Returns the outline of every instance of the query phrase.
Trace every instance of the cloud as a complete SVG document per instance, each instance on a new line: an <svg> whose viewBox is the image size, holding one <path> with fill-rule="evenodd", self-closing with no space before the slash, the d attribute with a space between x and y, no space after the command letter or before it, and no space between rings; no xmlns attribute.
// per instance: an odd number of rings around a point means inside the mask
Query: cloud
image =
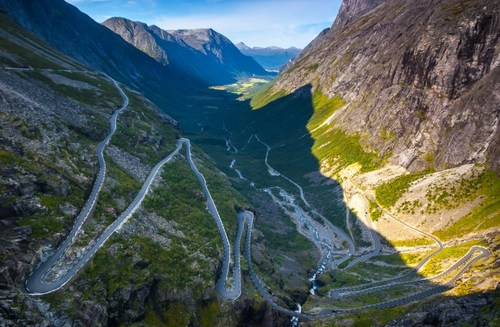
<svg viewBox="0 0 500 327"><path fill-rule="evenodd" d="M309 0L305 1L292 0L286 1L278 0L266 1L238 2L229 3L212 3L213 8L204 12L193 11L182 13L165 14L151 19L151 23L165 29L195 28L210 27L227 36L234 42L242 41L251 46L266 46L275 45L287 47L292 45L302 47L308 43L323 29L331 25L337 13L340 1Z"/></svg>
<svg viewBox="0 0 500 327"><path fill-rule="evenodd" d="M90 3L108 3L114 1L112 0L64 0L67 2L73 4Z"/></svg>
<svg viewBox="0 0 500 327"><path fill-rule="evenodd" d="M287 47L291 46L304 47L325 28L331 26L342 0L203 0L84 0L66 0L76 5L100 23L110 16L118 16L157 25L165 30L188 28L212 28L226 36L234 42L242 41L251 46L276 46Z"/></svg>

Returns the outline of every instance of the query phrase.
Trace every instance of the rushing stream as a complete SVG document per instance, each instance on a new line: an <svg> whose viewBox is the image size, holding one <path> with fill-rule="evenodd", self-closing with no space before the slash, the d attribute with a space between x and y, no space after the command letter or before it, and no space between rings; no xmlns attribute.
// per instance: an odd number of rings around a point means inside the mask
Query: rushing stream
<svg viewBox="0 0 500 327"><path fill-rule="evenodd" d="M299 317L293 316L290 321L291 321L291 326L294 327L298 327L299 319ZM300 313L302 312L302 308L300 304L298 302L297 305L297 309L294 311Z"/></svg>
<svg viewBox="0 0 500 327"><path fill-rule="evenodd" d="M303 190L301 186L272 167L268 161L271 147L253 133L241 150L245 149L253 139L266 147L266 154L264 159L269 175L275 177L280 177L294 185L299 190L300 202L306 208L307 212L298 204L295 196L278 186L273 186L261 189L256 188L254 183L243 176L240 170L235 168L236 159L232 159L229 168L235 171L239 178L248 182L257 190L268 194L276 204L280 206L296 226L297 231L313 242L320 252L321 260L314 274L308 279L311 283L310 293L314 295L318 286L316 281L317 277L329 269L339 269L339 265L354 256L355 246L349 218L349 210L346 206L346 223L351 237L338 227L334 225L324 216L308 203ZM331 316L340 312L349 313L355 313L367 309L387 308L411 302L449 290L473 262L489 256L490 252L485 248L475 246L456 263L440 274L433 277L414 280L404 280L407 276L406 274L358 286L347 287L330 290L328 297L337 299L355 294L363 294L373 292L394 286L410 285L419 282L439 278L462 266L463 266L455 275L444 284L405 296L355 308L336 308L332 310L324 310L319 314L312 316L302 313L302 306L297 302L297 309L292 311L277 304L264 289L262 284L256 276L252 275L254 283L266 300L275 308L292 316L290 320L291 326L298 326L300 317L306 317L307 319ZM344 269L348 269L360 262L366 261L381 252L380 240L366 212L367 226L373 246L373 250L355 258ZM413 268L418 271L431 257L443 250L443 244L435 237L401 221L386 212L386 216L423 235L435 241L438 245L438 249L424 258ZM231 142L232 133L223 126L224 130L229 133L229 138L225 138L227 151L234 154L238 154L238 150ZM334 248L344 248L347 244L347 252L342 251L334 253ZM249 245L247 246L248 261L251 265ZM471 260L475 251L482 252ZM368 208L368 202L365 194L365 207Z"/></svg>
<svg viewBox="0 0 500 327"><path fill-rule="evenodd" d="M325 228L318 222L308 217L304 210L297 204L294 196L280 187L274 186L275 187L263 189L282 209L286 211L288 207L292 207L295 214L298 219L299 220L291 219L296 225L297 231L305 236L313 242L318 248L323 258L315 272L309 279L312 285L310 290L311 294L315 294L315 290L317 289L316 278L324 272L325 272L328 266L328 263L332 257L333 246L328 242L327 235L325 235ZM279 191L277 197L271 190L276 189ZM306 233L302 227L301 226L305 227Z"/></svg>
<svg viewBox="0 0 500 327"><path fill-rule="evenodd" d="M293 221L296 225L297 231L312 241L318 248L323 258L315 272L309 279L311 286L310 293L314 295L317 288L316 278L328 269L328 264L332 257L333 246L328 241L328 235L324 235L325 227L313 219L310 219L303 209L297 204L294 196L286 191L282 188L274 185L273 187L261 189L266 193L286 212L288 207L292 207L294 212L298 219ZM243 176L241 172L235 168L236 159L232 159L229 167L234 170L240 179L250 182L251 187L256 185ZM280 176L280 174L275 170L269 167L269 173L274 176ZM278 190L278 197L273 193L273 189ZM306 232L304 232L300 225L305 226Z"/></svg>

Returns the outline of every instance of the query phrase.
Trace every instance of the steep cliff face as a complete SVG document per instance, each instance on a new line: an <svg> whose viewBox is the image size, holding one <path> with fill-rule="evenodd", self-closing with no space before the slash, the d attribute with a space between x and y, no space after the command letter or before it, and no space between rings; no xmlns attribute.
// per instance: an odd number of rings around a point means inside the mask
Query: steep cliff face
<svg viewBox="0 0 500 327"><path fill-rule="evenodd" d="M348 24L348 23L365 14L382 3L388 0L346 0L342 2L342 3L335 21L333 27L337 28L341 28Z"/></svg>
<svg viewBox="0 0 500 327"><path fill-rule="evenodd" d="M144 23L131 21L124 18L110 18L102 24L119 35L128 42L152 57L164 66L168 66L211 84L226 84L234 82L239 76L266 75L266 71L253 59L242 54L232 43L229 39L211 29L200 29L165 31L156 26L148 26Z"/></svg>
<svg viewBox="0 0 500 327"><path fill-rule="evenodd" d="M147 54L159 62L165 65L169 64L168 56L165 50L164 50L158 45L157 41L146 24L129 20L124 18L111 18L102 23L102 24L122 37L126 41ZM165 32L160 37L167 42L176 42L171 35Z"/></svg>
<svg viewBox="0 0 500 327"><path fill-rule="evenodd" d="M499 170L500 153L498 149L499 138L500 102L499 82L500 76L500 7L498 3L484 0L476 1L462 1L456 0L411 2L400 0L381 1L344 1L335 24L316 38L277 80L270 93L290 92L310 83L314 90L332 97L340 94L347 104L330 117L327 123L350 134L360 134L363 148L377 153L389 161L417 171L431 167L440 169L472 162L481 163L486 161L491 169Z"/></svg>

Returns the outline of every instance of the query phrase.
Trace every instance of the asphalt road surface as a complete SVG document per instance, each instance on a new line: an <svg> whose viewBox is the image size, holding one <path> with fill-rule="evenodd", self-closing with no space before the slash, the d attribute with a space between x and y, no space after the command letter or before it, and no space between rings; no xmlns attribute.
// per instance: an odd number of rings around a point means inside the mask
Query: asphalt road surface
<svg viewBox="0 0 500 327"><path fill-rule="evenodd" d="M119 92L123 100L123 106L115 111L110 118L110 131L104 140L98 145L97 150L99 169L90 195L84 207L76 219L73 228L66 239L48 259L37 266L25 282L26 290L33 295L41 295L53 292L61 288L71 280L77 273L95 254L115 232L119 230L138 208L149 191L151 184L164 164L168 163L185 145L187 161L193 172L197 177L207 201L207 209L214 219L222 239L224 251L222 259L222 273L216 284L216 290L223 298L233 300L238 298L241 294L241 285L240 244L245 231L244 255L250 276L256 288L266 301L276 310L289 315L307 319L315 319L343 313L356 313L367 309L382 308L405 304L430 296L441 293L451 288L461 275L475 262L486 257L490 254L486 248L475 246L457 262L442 273L436 276L418 281L436 279L448 274L462 266L462 268L445 283L404 297L353 309L326 309L317 315L312 315L294 311L284 307L277 303L270 292L261 281L253 269L251 257L251 236L254 218L253 213L244 210L237 215L238 229L235 241L235 249L233 267L233 278L229 278L229 273L231 261L231 246L222 220L208 188L205 178L199 171L192 157L190 141L184 137L178 140L176 149L163 159L153 168L139 192L126 210L88 247L83 255L73 263L70 269L53 281L47 282L44 278L71 245L77 233L85 221L94 209L106 175L106 165L103 153L116 129L117 116L128 107L128 99L124 92L114 80L107 76ZM382 290L388 287L404 285L417 281L396 282L406 277L397 277L389 280L362 285L358 287L341 289L342 293L356 292L360 294ZM309 205L300 186L294 182L273 169L267 162L270 147L255 136L258 141L267 146L266 161L269 171L282 176L298 187L303 202L319 216L329 223L325 218ZM440 241L433 236L418 230L386 213L391 218L422 234L435 240L439 248L415 267L417 270L434 255L441 251L443 247ZM335 226L331 226L341 238L347 242L349 247L349 257L354 251L354 244L351 238ZM374 237L375 253L380 251L380 243ZM474 251L480 251L479 255L473 257ZM228 286L228 281L232 279L232 286Z"/></svg>

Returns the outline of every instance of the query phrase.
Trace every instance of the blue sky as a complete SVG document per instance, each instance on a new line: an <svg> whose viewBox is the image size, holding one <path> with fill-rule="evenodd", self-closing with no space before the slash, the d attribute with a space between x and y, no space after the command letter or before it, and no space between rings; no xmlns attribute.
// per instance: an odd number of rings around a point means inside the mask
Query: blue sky
<svg viewBox="0 0 500 327"><path fill-rule="evenodd" d="M288 47L292 46L303 48L326 27L330 27L336 16L342 0L195 0L191 1L179 0L66 0L97 21L101 22L111 17L117 16L144 22L150 25L154 24L164 29L203 28L211 28L225 35L235 43L242 41L250 46L275 46Z"/></svg>

